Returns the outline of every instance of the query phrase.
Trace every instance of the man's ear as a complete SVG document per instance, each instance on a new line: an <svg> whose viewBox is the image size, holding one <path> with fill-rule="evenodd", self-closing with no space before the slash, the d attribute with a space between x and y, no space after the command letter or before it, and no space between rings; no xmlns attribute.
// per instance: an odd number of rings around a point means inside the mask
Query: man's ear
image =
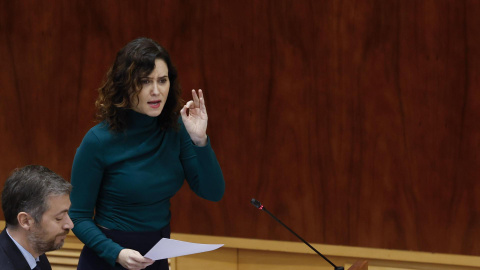
<svg viewBox="0 0 480 270"><path fill-rule="evenodd" d="M31 215L25 212L20 212L19 214L18 212L17 218L19 225L19 226L28 231L34 224L35 223L33 217L32 219Z"/></svg>

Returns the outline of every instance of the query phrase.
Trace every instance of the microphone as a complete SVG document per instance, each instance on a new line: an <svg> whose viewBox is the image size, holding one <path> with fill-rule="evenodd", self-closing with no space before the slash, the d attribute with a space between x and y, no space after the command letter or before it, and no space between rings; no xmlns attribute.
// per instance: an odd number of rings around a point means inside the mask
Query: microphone
<svg viewBox="0 0 480 270"><path fill-rule="evenodd" d="M344 270L344 267L340 266L337 266L331 262L331 261L318 251L306 241L277 218L264 207L260 202L253 198L252 197L251 202L256 208L257 208L266 212L267 213L274 219L287 229L298 238L302 241L319 255L331 265L334 267L334 270Z"/></svg>

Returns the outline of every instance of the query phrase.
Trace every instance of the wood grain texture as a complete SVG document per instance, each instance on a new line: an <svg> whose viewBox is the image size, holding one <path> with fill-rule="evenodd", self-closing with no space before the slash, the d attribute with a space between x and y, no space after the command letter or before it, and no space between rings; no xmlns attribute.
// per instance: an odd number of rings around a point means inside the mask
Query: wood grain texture
<svg viewBox="0 0 480 270"><path fill-rule="evenodd" d="M0 6L0 142L0 181L4 181L13 168L32 163L42 164L69 178L73 156L85 133L93 125L96 91L117 51L129 41L139 36L150 36L168 49L179 72L185 100L192 88L205 90L209 119L209 133L227 183L226 197L219 203L206 202L192 194L186 185L172 201L172 229L177 232L282 240L296 240L269 217L250 206L249 201L253 196L308 241L329 244L480 255L480 160L478 156L480 149L480 2L473 0L451 0L273 1L64 1L0 1Z"/></svg>
<svg viewBox="0 0 480 270"><path fill-rule="evenodd" d="M366 261L357 261L349 268L347 269L351 270L368 270L368 262Z"/></svg>

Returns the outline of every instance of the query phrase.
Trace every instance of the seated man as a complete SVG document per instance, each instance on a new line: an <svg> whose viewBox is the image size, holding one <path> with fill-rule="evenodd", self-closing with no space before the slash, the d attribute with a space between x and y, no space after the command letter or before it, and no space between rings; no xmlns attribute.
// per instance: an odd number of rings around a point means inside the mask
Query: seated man
<svg viewBox="0 0 480 270"><path fill-rule="evenodd" d="M48 251L56 250L61 248L67 235L73 224L69 216L71 184L44 166L30 165L14 171L5 183L1 200L6 223L6 228L0 233L0 269L5 270L28 270L32 269L51 270L50 264L44 253Z"/></svg>

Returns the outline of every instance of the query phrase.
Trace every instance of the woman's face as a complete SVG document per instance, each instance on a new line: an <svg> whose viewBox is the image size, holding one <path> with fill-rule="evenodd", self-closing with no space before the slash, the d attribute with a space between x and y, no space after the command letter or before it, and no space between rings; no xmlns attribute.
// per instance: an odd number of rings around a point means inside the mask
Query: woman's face
<svg viewBox="0 0 480 270"><path fill-rule="evenodd" d="M141 78L142 89L138 95L138 99L134 96L131 101L132 107L134 111L153 117L156 117L160 115L166 102L168 96L170 85L168 74L168 68L165 62L161 59L155 59L155 69L146 77Z"/></svg>

